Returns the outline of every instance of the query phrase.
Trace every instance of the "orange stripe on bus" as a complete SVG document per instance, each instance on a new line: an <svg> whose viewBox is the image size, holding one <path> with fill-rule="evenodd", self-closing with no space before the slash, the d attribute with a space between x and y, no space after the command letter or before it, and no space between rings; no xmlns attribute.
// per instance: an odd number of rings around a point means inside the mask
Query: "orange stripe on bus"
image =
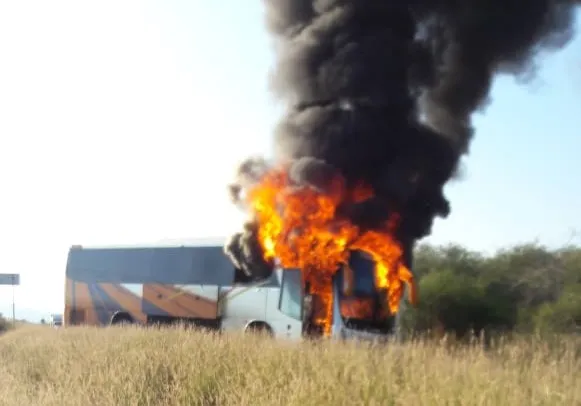
<svg viewBox="0 0 581 406"><path fill-rule="evenodd" d="M217 317L218 307L217 302L194 294L190 292L170 286L160 286L159 290L165 297L170 298L169 301L172 301L196 314L196 317L208 319L213 319Z"/></svg>
<svg viewBox="0 0 581 406"><path fill-rule="evenodd" d="M99 324L99 320L97 314L87 283L78 282L74 282L75 288L75 299L74 308L85 312L84 324L97 325Z"/></svg>
<svg viewBox="0 0 581 406"><path fill-rule="evenodd" d="M65 289L65 302L64 325L71 325L71 321L70 314L71 316L71 311L74 307L72 291L73 289L73 283L70 278L66 278Z"/></svg>
<svg viewBox="0 0 581 406"><path fill-rule="evenodd" d="M144 323L146 322L146 315L141 310L141 299L131 292L119 285L107 283L100 283L99 285L107 295L111 296L111 299L115 300L122 309L130 313L136 319Z"/></svg>
<svg viewBox="0 0 581 406"><path fill-rule="evenodd" d="M198 317L194 310L179 305L176 301L167 299L168 295L163 292L162 285L154 284L147 284L143 286L143 298L152 304L168 313L174 317L178 317L193 318Z"/></svg>

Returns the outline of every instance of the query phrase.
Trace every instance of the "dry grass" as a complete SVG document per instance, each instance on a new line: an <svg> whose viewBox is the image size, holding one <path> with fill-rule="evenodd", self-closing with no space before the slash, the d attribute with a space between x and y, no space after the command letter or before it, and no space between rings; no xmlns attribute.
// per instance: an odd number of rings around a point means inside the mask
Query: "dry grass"
<svg viewBox="0 0 581 406"><path fill-rule="evenodd" d="M24 327L0 336L0 405L256 405L581 405L581 366L578 339L566 338L548 344L537 339L502 345L487 353L478 346L452 349L442 344L418 343L375 348L327 343L317 345L274 342L257 337L217 336L176 329L168 330L70 328L59 330L43 327Z"/></svg>

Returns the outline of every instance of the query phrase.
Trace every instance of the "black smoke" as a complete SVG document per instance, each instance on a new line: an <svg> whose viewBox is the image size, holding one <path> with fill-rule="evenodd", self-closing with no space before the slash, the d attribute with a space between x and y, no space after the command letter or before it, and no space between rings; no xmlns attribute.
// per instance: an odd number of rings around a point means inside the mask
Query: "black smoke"
<svg viewBox="0 0 581 406"><path fill-rule="evenodd" d="M391 210L397 210L402 219L398 232L401 241L412 242L429 234L435 217L447 217L450 207L442 188L456 173L461 157L468 152L473 132L471 114L487 105L492 79L499 73L515 74L522 78L531 77L540 51L560 49L572 38L576 5L581 1L560 0L264 0L267 26L273 38L278 62L271 78L273 92L286 104L285 114L275 130L276 162L296 162L291 168L292 178L299 185L312 185L322 190L333 173L342 175L350 186L364 180L374 188L377 197L359 205L346 205L341 212L363 227L381 227ZM249 224L244 232L235 236L226 248L227 253L250 274L257 264L256 259L261 257L256 241L256 227ZM244 189L260 179L270 166L262 159L251 159L240 167L238 181L231 187L233 200L239 204Z"/></svg>

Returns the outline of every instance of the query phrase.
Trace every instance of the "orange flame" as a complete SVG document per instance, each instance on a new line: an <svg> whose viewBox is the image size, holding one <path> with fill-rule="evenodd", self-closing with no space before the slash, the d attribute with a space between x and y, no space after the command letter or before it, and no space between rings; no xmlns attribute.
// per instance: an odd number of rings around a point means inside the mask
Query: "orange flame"
<svg viewBox="0 0 581 406"><path fill-rule="evenodd" d="M416 291L413 275L402 262L403 250L400 243L393 238L393 230L397 226L398 216L392 216L384 227L385 231L369 231L361 232L357 226L335 215L339 204L345 201L359 202L373 196L373 190L363 185L347 191L342 178L335 178L329 193L324 193L308 187L294 189L290 182L285 167L268 173L261 182L248 191L248 200L259 224L258 237L266 260L277 258L284 268L298 268L302 270L305 280L311 283L311 293L318 295L323 302L323 312L315 316L314 323L322 326L325 336L330 333L332 313L332 297L331 278L340 265L347 264L350 250L360 250L369 254L375 262L376 289L387 291L388 310L392 313L397 313L405 282L410 288L410 302L416 303Z"/></svg>

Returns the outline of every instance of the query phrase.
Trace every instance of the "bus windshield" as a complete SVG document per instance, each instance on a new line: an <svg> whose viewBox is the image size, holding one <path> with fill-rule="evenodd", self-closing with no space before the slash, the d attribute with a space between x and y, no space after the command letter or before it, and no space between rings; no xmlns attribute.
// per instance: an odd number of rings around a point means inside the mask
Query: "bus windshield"
<svg viewBox="0 0 581 406"><path fill-rule="evenodd" d="M350 258L349 262L349 266L353 272L352 287L352 296L373 296L375 293L375 265L372 260L358 253L354 253Z"/></svg>

